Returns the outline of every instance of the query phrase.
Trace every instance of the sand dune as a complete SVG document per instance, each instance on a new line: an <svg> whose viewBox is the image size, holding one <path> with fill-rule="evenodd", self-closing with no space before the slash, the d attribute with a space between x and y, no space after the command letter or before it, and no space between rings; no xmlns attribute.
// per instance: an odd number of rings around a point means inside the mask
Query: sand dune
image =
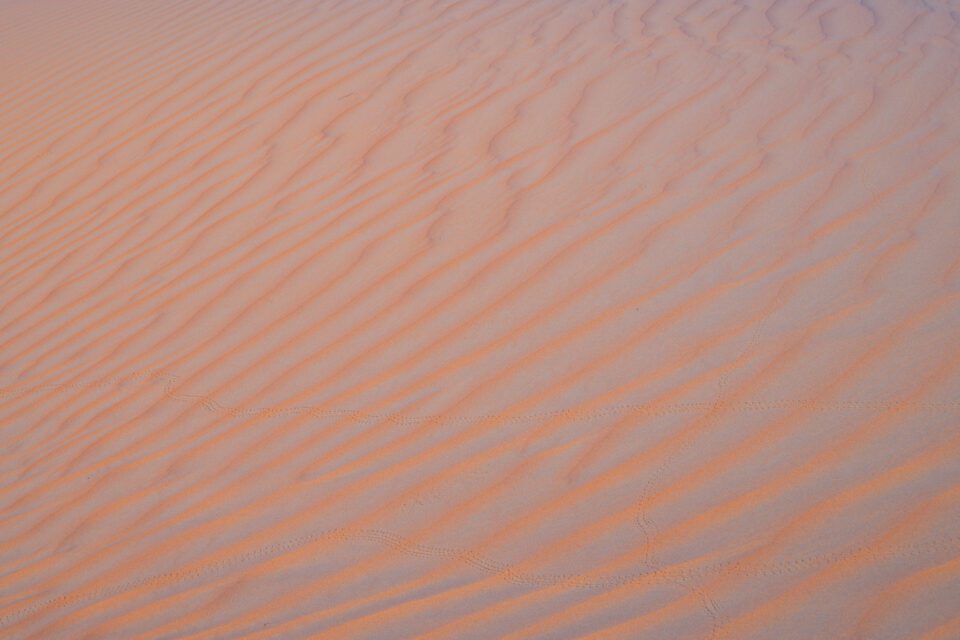
<svg viewBox="0 0 960 640"><path fill-rule="evenodd" d="M0 0L0 636L6 638L328 638L957 639L960 635L960 6L955 0L382 0L85 0Z"/></svg>

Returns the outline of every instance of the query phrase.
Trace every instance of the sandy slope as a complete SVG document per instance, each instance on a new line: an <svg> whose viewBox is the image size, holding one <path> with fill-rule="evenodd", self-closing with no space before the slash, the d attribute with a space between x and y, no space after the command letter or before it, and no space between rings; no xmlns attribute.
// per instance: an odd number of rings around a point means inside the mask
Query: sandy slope
<svg viewBox="0 0 960 640"><path fill-rule="evenodd" d="M7 638L332 638L955 639L960 637L960 8L956 0L405 0L0 0L0 636Z"/></svg>

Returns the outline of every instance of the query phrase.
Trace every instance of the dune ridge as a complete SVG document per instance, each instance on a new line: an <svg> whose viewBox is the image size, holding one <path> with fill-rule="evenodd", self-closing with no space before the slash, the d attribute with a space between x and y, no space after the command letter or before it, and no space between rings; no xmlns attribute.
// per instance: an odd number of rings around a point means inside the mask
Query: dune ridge
<svg viewBox="0 0 960 640"><path fill-rule="evenodd" d="M960 637L960 348L960 5L954 0L383 0L175 0L166 4L141 0L0 0L0 636L14 638L343 638L946 639Z"/></svg>

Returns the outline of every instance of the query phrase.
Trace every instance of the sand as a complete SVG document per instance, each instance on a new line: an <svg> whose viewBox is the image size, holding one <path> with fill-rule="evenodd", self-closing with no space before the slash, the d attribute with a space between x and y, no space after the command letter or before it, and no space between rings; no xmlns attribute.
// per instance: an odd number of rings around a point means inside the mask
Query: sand
<svg viewBox="0 0 960 640"><path fill-rule="evenodd" d="M956 0L341 0L0 0L0 635L4 638L640 638L644 640L957 639L960 635L960 8Z"/></svg>

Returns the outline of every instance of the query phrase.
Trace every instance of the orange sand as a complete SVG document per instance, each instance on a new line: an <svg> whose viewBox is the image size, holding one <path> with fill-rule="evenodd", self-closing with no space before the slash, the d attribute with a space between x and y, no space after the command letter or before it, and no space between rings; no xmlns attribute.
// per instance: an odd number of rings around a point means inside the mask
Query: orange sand
<svg viewBox="0 0 960 640"><path fill-rule="evenodd" d="M82 0L0 0L0 635L4 638L627 638L676 639L960 639L960 4L955 0Z"/></svg>

